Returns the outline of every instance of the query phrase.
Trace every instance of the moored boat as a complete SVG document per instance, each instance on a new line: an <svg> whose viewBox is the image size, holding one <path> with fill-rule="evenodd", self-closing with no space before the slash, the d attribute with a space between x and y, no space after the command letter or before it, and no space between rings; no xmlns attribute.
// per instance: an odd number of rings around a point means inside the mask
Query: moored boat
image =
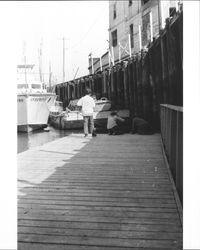
<svg viewBox="0 0 200 250"><path fill-rule="evenodd" d="M22 78L20 79L18 78L19 81L17 85L17 100L18 116L17 127L19 132L29 132L34 130L43 128L47 127L48 123L48 119L51 107L54 103L56 99L56 93L47 93L46 88L45 90L43 82L36 81L32 78L26 76L26 81ZM26 69L31 68L34 66L25 65Z"/></svg>
<svg viewBox="0 0 200 250"><path fill-rule="evenodd" d="M58 114L50 114L49 123L52 126L58 129L67 130L73 130L82 129L83 127L83 117L80 111L76 110L71 111L68 107L66 110L67 111L63 111ZM111 112L111 110L106 110L108 111L95 111L93 115L95 128L99 131L106 131L107 119ZM127 127L129 123L130 114L129 110L119 110L118 112L119 116L123 118L127 121L126 123Z"/></svg>

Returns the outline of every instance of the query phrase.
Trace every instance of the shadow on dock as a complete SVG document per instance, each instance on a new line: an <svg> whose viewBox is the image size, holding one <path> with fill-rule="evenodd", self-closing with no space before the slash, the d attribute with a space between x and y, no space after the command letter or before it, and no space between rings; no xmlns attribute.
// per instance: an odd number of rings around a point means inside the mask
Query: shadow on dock
<svg viewBox="0 0 200 250"><path fill-rule="evenodd" d="M83 138L83 134L74 134L25 152L18 155L18 187L19 191L18 202L18 250L48 249L52 250L83 249L87 250L114 249L146 249L150 250L161 249L182 249L182 228L168 172L164 162L159 134L145 136L128 134L116 136L100 135L95 138Z"/></svg>

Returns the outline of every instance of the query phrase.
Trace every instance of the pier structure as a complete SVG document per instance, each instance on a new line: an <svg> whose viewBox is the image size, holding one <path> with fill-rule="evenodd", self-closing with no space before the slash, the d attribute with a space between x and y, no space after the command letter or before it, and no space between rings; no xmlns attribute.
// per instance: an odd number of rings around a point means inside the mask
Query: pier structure
<svg viewBox="0 0 200 250"><path fill-rule="evenodd" d="M128 109L131 117L138 116L148 121L158 133L151 135L126 134L115 136L110 136L106 134L99 135L95 138L84 138L82 134L73 134L38 147L29 150L18 155L18 250L47 250L74 250L107 250L143 249L154 250L182 250L182 221L183 187L182 183L183 165L182 161L183 155L183 106L182 51L182 21L183 15L182 11L167 21L165 29L160 31L159 37L150 42L147 50L143 50L129 58L97 73L56 85L56 93L66 108L70 101L82 97L85 87L90 87L97 98L106 97L111 101L113 109Z"/></svg>
<svg viewBox="0 0 200 250"><path fill-rule="evenodd" d="M146 136L134 134L128 134L116 136L110 136L105 134L99 135L95 138L90 137L84 138L82 134L73 134L38 147L33 148L18 155L18 250L34 250L38 249L51 250L107 249L112 250L146 249L151 250L182 249L182 216L180 206L177 199L177 193L164 157L160 134Z"/></svg>
<svg viewBox="0 0 200 250"><path fill-rule="evenodd" d="M136 116L141 117L148 121L153 127L159 131L160 127L160 104L167 104L179 106L183 106L183 53L182 48L183 38L182 34L183 18L183 12L181 11L176 14L173 18L167 19L165 29L161 30L158 37L151 42L146 50L142 50L119 63L115 63L115 66L108 67L102 71L65 82L56 85L56 93L63 104L64 108L68 106L69 102L72 100L81 98L84 92L85 87L90 87L93 93L97 98L106 97L112 102L112 109L130 109L131 117Z"/></svg>

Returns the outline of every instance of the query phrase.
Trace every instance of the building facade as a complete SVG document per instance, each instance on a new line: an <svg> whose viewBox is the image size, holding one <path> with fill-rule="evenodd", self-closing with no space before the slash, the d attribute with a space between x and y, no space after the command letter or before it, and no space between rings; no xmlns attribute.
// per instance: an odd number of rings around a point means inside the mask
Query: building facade
<svg viewBox="0 0 200 250"><path fill-rule="evenodd" d="M88 61L89 63L89 68L88 66L89 74L93 74L93 72L94 70L94 73L96 73L100 71L101 71L101 67L102 65L102 70L103 70L109 67L109 62L108 51L102 55L101 58L101 64L100 62L100 58L93 58L93 70L92 69L92 61L90 57Z"/></svg>
<svg viewBox="0 0 200 250"><path fill-rule="evenodd" d="M159 37L159 31L165 27L165 20L171 16L172 17L176 12L181 1L171 0L140 0L134 1L130 0L128 1L109 1L109 44L112 56L114 55L114 61L119 61L120 58L124 58L128 56L138 52L142 49L146 47L155 38Z"/></svg>
<svg viewBox="0 0 200 250"><path fill-rule="evenodd" d="M106 59L102 64L103 68L110 66L109 61L113 60L115 64L116 63L138 52L148 46L149 43L159 36L160 30L164 29L166 19L172 17L180 7L182 1L178 0L134 0L120 1L114 0L116 1L109 1L109 53L106 54ZM97 60L94 66L94 72L98 72L100 69L100 60ZM88 69L91 74L91 63Z"/></svg>

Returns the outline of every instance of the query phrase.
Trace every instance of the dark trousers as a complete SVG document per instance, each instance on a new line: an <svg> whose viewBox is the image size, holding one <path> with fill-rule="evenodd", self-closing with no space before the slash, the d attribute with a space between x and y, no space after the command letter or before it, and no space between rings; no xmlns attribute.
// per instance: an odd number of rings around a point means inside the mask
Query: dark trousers
<svg viewBox="0 0 200 250"><path fill-rule="evenodd" d="M93 116L86 116L82 117L84 118L84 134L87 135L88 135L88 129L89 127L89 132L93 134L94 128L94 123Z"/></svg>
<svg viewBox="0 0 200 250"><path fill-rule="evenodd" d="M111 135L117 135L122 134L122 130L121 132L119 126L114 126L113 128L109 129L108 130L108 134Z"/></svg>

